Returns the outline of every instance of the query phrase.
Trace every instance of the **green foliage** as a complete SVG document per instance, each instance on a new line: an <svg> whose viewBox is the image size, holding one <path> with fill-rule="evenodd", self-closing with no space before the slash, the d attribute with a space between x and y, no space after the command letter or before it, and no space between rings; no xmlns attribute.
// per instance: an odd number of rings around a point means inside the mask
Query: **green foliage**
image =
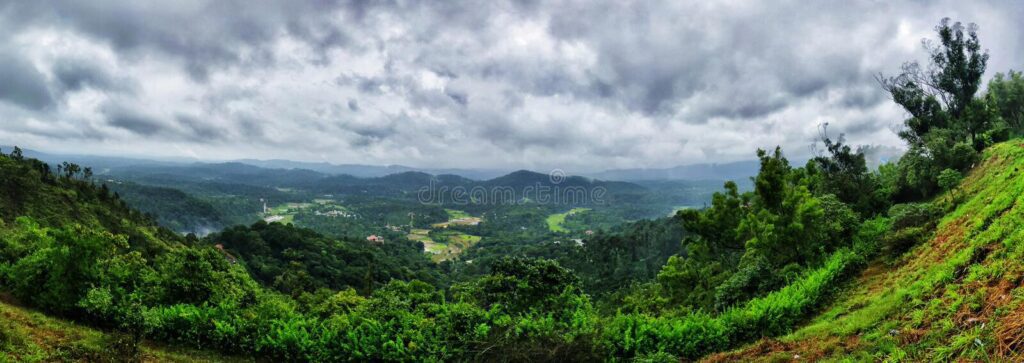
<svg viewBox="0 0 1024 363"><path fill-rule="evenodd" d="M949 19L944 19L936 29L940 41L938 46L929 48L931 65L924 69L916 63L906 63L900 76L882 79L883 86L892 96L895 102L904 108L912 117L905 122L906 127L899 136L908 142L909 150L898 162L899 178L888 178L886 188L897 200L908 201L930 197L950 183L948 178L941 185L937 176L946 170L964 172L980 158L978 152L989 145L1008 139L1011 121L1005 121L1001 115L1013 120L1019 111L1013 109L1017 95L1013 79L1005 81L1000 77L992 81L996 89L985 99L974 98L986 68L988 53L982 52L974 24L964 26L959 23L950 24Z"/></svg>
<svg viewBox="0 0 1024 363"><path fill-rule="evenodd" d="M657 317L645 314L620 314L614 317L605 328L602 337L602 346L613 356L623 358L663 352L688 358L696 358L711 352L724 350L766 335L775 335L787 332L796 324L804 320L809 312L820 305L840 288L840 282L860 269L876 251L877 246L874 242L888 229L888 220L880 218L866 222L859 230L853 247L837 250L818 268L809 271L784 288L727 310L716 316L701 312L690 313L677 317L665 316Z"/></svg>
<svg viewBox="0 0 1024 363"><path fill-rule="evenodd" d="M713 306L716 287L729 277L730 270L738 262L743 250L743 239L736 231L750 206L753 195L749 193L740 194L735 183L727 181L724 193L717 193L713 195L711 207L703 211L685 210L679 213L685 229L694 234L685 239L686 255L679 255L671 257L659 273L657 278L663 292L670 304L696 308Z"/></svg>
<svg viewBox="0 0 1024 363"><path fill-rule="evenodd" d="M826 134L822 139L828 154L816 157L810 161L806 167L808 182L812 191L816 195L833 195L840 201L850 206L861 215L870 216L883 211L887 204L888 195L880 191L879 175L869 172L863 151L858 149L855 153L849 145L844 144L843 135L833 142Z"/></svg>
<svg viewBox="0 0 1024 363"><path fill-rule="evenodd" d="M882 243L882 251L884 256L895 258L929 237L942 213L940 209L929 203L896 204L890 209L888 214L892 221L892 232L884 236Z"/></svg>
<svg viewBox="0 0 1024 363"><path fill-rule="evenodd" d="M941 172L937 178L938 186L944 191L949 191L956 187L960 182L963 178L962 174L958 171L951 169L946 169Z"/></svg>
<svg viewBox="0 0 1024 363"><path fill-rule="evenodd" d="M991 79L987 87L987 92L985 96L985 101L990 110L994 111L1001 121L1017 135L1024 133L1024 77L1020 71L1014 71L1012 70L1005 74L999 72Z"/></svg>
<svg viewBox="0 0 1024 363"><path fill-rule="evenodd" d="M337 240L328 238L310 230L280 223L266 223L261 221L249 226L235 226L206 237L210 244L220 244L227 252L243 261L255 279L280 291L296 297L305 292L313 292L319 288L342 289L353 288L366 294L393 279L407 280L420 279L433 283L438 281L436 266L424 255L419 244L401 240L390 240L379 246L368 243L364 240ZM221 256L217 256L222 261L226 260Z"/></svg>
<svg viewBox="0 0 1024 363"><path fill-rule="evenodd" d="M825 256L839 248L850 244L860 219L858 214L832 194L815 197L807 186L821 183L822 177L832 178L831 174L811 175L817 172L813 167L793 169L778 149L771 154L760 149L761 169L755 180L755 191L741 196L733 183L726 183L726 192L714 195L711 207L703 211L683 211L680 215L687 230L696 235L685 240L686 256L671 257L657 278L667 299L688 309L722 310L779 288L796 277L805 269L819 264ZM827 170L841 170L830 158L820 162L829 166ZM866 174L866 170L855 168L847 175Z"/></svg>
<svg viewBox="0 0 1024 363"><path fill-rule="evenodd" d="M175 231L185 233L196 233L202 235L224 227L226 222L214 205L208 201L195 197L177 189L153 186L148 186L132 183L112 184L111 190L116 191L125 202L144 213L154 216L160 224Z"/></svg>
<svg viewBox="0 0 1024 363"><path fill-rule="evenodd" d="M38 231L34 225L28 224L25 235L40 238L18 243L32 245L32 252L14 261L4 277L4 284L19 298L46 309L61 313L69 313L75 310L77 302L85 296L91 286L99 282L100 275L104 273L103 265L113 263L118 252L127 248L127 241L121 236L115 236L110 233L74 226L69 229Z"/></svg>
<svg viewBox="0 0 1024 363"><path fill-rule="evenodd" d="M258 288L243 268L233 264L215 249L208 247L176 249L160 256L153 262L153 269L159 286L151 296L161 303L181 303L198 305L207 304L214 305L242 303L252 301Z"/></svg>

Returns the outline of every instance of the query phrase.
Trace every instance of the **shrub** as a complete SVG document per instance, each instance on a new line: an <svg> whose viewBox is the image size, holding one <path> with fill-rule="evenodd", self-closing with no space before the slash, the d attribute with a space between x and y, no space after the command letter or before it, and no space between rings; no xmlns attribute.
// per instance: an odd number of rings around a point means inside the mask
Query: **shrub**
<svg viewBox="0 0 1024 363"><path fill-rule="evenodd" d="M891 207L888 214L892 221L892 228L896 230L911 227L921 227L932 224L937 221L941 215L942 211L930 203L909 203L905 204L898 204Z"/></svg>
<svg viewBox="0 0 1024 363"><path fill-rule="evenodd" d="M949 191L956 187L960 182L963 178L962 174L958 171L951 169L945 169L938 175L937 180L939 187L944 191Z"/></svg>
<svg viewBox="0 0 1024 363"><path fill-rule="evenodd" d="M891 258L902 254L915 245L927 239L934 228L942 212L931 203L908 203L895 205L889 209L889 215L892 221L892 231L883 237L881 249L883 255Z"/></svg>

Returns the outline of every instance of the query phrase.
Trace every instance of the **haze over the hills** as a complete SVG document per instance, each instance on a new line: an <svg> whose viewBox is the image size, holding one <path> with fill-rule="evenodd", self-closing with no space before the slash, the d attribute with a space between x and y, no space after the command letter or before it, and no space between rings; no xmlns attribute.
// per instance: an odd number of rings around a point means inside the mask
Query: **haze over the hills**
<svg viewBox="0 0 1024 363"><path fill-rule="evenodd" d="M907 59L924 59L919 40L932 34L936 19L947 17L982 23L986 47L993 49L989 70L1020 68L1024 53L1018 20L1024 17L1020 3L1005 1L957 2L886 2L864 1L755 3L715 2L487 2L468 7L436 2L317 2L312 4L199 1L185 4L93 1L19 1L0 4L0 80L0 143L53 152L212 160L279 159L348 164L393 165L438 169L461 168L600 170L622 168L667 168L685 164L752 160L754 148L782 145L790 156L805 159L822 123L829 122L832 133L845 133L851 144L901 145L891 129L906 116L878 87L874 77L880 71L891 75Z"/></svg>
<svg viewBox="0 0 1024 363"><path fill-rule="evenodd" d="M185 158L151 159L73 154L58 154L23 148L24 155L55 164L67 161L92 166L101 173L112 168L127 167L141 167L157 165L174 165L240 163L268 169L286 169L307 170L330 175L348 175L361 178L371 178L407 172L422 172L434 175L455 175L476 180L492 179L512 172L504 169L463 169L459 168L443 169L417 168L400 165L334 164L324 162L302 162L277 159L269 160L246 159L222 161L203 161ZM758 164L755 160L720 164L691 164L659 169L614 169L595 171L533 170L542 173L566 173L607 180L744 180L757 173ZM0 145L0 151L13 149L13 145Z"/></svg>

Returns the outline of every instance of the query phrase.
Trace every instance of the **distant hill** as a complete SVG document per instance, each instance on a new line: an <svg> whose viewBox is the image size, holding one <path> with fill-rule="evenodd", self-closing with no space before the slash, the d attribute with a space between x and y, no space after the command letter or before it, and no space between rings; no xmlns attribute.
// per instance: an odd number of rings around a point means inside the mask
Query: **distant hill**
<svg viewBox="0 0 1024 363"><path fill-rule="evenodd" d="M436 175L450 174L476 180L483 180L500 176L507 171L496 169L472 169L450 168L417 168L399 165L388 165L384 166L378 165L352 164L333 164L325 162L305 162L276 159L271 160L241 159L236 162L267 168L286 169L305 169L327 174L338 175L342 174L365 178L371 178L407 172L419 172Z"/></svg>
<svg viewBox="0 0 1024 363"><path fill-rule="evenodd" d="M637 181L644 180L735 180L746 179L757 174L759 167L759 162L755 160L728 163L696 164L657 169L638 168L632 169L614 169L593 173L588 175L597 178L609 180Z"/></svg>
<svg viewBox="0 0 1024 363"><path fill-rule="evenodd" d="M259 167L237 162L227 162L225 163L202 163L157 165L130 165L110 169L103 173L97 174L129 179L165 179L179 181L216 181L237 184L268 187L279 186L283 187L306 184L328 177L328 175L310 170L300 169L271 169Z"/></svg>
<svg viewBox="0 0 1024 363"><path fill-rule="evenodd" d="M122 167L136 165L177 165L186 164L194 161L182 159L170 159L162 160L125 157L72 154L51 153L35 150L22 148L24 157L37 159L50 164L55 165L65 161L78 164L92 167L95 172L99 173L111 168ZM5 145L0 147L0 151L7 153L13 151L13 146Z"/></svg>
<svg viewBox="0 0 1024 363"><path fill-rule="evenodd" d="M684 165L668 168L647 168L615 169L583 174L595 178L609 180L636 181L676 180L699 181L705 180L712 181L721 181L732 180L738 182L742 182L757 174L760 166L758 159L726 163L707 163ZM869 169L876 169L879 165L897 160L905 150L899 148L884 146L865 146L860 150L864 153ZM801 166L806 163L807 159L790 159L790 165Z"/></svg>
<svg viewBox="0 0 1024 363"><path fill-rule="evenodd" d="M560 187L564 188L573 187L604 187L611 192L641 192L646 189L639 185L627 182L615 181L608 181L577 176L551 175L525 170L519 170L506 175L491 179L480 183L480 185L497 187L504 186L519 190L529 187L543 186L546 187Z"/></svg>
<svg viewBox="0 0 1024 363"><path fill-rule="evenodd" d="M307 162L278 159L264 160L246 159L224 162L199 161L186 159L153 159L50 153L26 149L23 154L53 164L67 161L92 166L97 174L123 174L128 171L142 171L153 176L158 169L165 168L168 174L180 174L185 169L198 172L197 176L221 180L248 176L243 184L264 185L271 181L265 178L272 174L288 179L305 178L318 179L333 176L348 176L365 179L412 172L434 175L451 175L477 181L488 181L511 174L506 170L497 169L445 168L421 168L399 165L336 164L325 162ZM756 174L759 167L758 160L750 160L728 163L708 163L685 165L668 168L644 168L612 169L600 171L575 173L582 176L600 180L612 181L687 180L693 181L706 180L720 181L729 180L744 180ZM901 150L881 147L870 147L865 150L869 162L873 167L898 157ZM2 150L12 150L12 146L0 146ZM794 161L795 166L803 163Z"/></svg>

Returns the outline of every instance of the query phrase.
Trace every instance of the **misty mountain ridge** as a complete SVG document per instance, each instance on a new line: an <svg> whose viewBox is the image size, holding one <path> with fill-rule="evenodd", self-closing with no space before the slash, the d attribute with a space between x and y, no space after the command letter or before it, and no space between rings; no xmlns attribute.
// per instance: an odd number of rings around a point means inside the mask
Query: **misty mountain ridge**
<svg viewBox="0 0 1024 363"><path fill-rule="evenodd" d="M419 168L401 165L335 164L324 162L309 162L274 159L269 160L247 159L224 161L206 161L184 158L150 158L52 153L22 148L24 155L56 165L66 161L91 166L97 175L107 174L118 170L123 171L131 169L144 170L167 167L190 167L200 175L223 174L228 171L239 176L265 174L269 170L290 170L293 177L300 175L316 179L333 176L348 176L364 179L413 172L435 176L450 175L477 181L485 181L509 175L510 171L501 169L441 168ZM744 181L758 172L759 164L757 159L724 163L706 163L688 164L665 168L634 168L610 169L601 171L571 173L577 175L607 181L617 180L634 182L664 180L687 181ZM875 169L879 165L898 159L904 150L898 148L879 146L869 146L862 149L870 168ZM802 165L807 159L791 159L791 165ZM12 150L13 146L0 146L0 150ZM545 177L549 173L529 171ZM527 171L519 170L510 174Z"/></svg>

